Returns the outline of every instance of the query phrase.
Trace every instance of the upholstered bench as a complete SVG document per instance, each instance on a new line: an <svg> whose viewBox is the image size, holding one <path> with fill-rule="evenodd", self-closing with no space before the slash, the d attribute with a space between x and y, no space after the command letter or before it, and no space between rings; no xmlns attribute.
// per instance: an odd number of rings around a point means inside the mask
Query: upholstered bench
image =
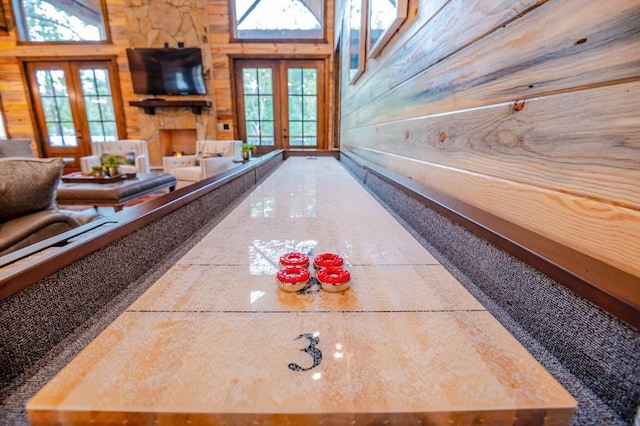
<svg viewBox="0 0 640 426"><path fill-rule="evenodd" d="M56 201L62 205L82 205L103 206L113 206L116 212L121 210L124 204L145 195L167 188L171 191L175 189L177 181L172 174L147 174L139 173L133 178L125 178L105 183L98 183L89 179L85 181L71 179L71 182L64 180L58 187Z"/></svg>

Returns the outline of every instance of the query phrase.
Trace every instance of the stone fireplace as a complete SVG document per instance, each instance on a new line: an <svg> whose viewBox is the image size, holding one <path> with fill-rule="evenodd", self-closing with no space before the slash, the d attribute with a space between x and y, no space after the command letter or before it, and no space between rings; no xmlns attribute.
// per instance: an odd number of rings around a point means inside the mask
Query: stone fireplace
<svg viewBox="0 0 640 426"><path fill-rule="evenodd" d="M191 155L195 154L195 140L198 140L197 136L196 129L176 129L172 130L160 129L160 142L162 149L162 156L169 156L177 154L175 153L180 153L184 155Z"/></svg>
<svg viewBox="0 0 640 426"><path fill-rule="evenodd" d="M170 156L173 152L182 151L186 154L194 154L196 139L217 139L215 103L213 97L214 90L211 75L212 62L207 29L207 0L195 0L180 3L179 7L173 0L125 0L125 6L127 11L126 16L130 37L130 47L178 47L179 42L185 47L201 47L207 95L181 96L162 96L166 101L181 100L211 100L211 108L203 108L197 114L189 107L169 107L155 108L154 114L149 114L141 108L136 108L138 114L139 138L147 140L151 168L162 168L162 156ZM138 138L135 131L131 131L129 137ZM143 95L129 101L140 101Z"/></svg>

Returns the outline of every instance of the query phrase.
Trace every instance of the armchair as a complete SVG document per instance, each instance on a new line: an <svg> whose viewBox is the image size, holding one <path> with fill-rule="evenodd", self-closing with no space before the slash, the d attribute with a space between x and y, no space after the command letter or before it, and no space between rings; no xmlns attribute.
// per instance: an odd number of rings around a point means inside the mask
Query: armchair
<svg viewBox="0 0 640 426"><path fill-rule="evenodd" d="M120 140L112 142L92 142L92 156L81 157L81 171L86 173L91 172L92 166L101 166L101 157L104 155L110 155L121 156L126 164L121 164L122 173L150 173L149 158L147 144L146 140Z"/></svg>
<svg viewBox="0 0 640 426"><path fill-rule="evenodd" d="M163 164L164 172L173 174L178 181L178 187L210 177L223 172L237 165L233 160L241 159L242 153L242 141L238 140L198 140L196 143L196 154L178 157L170 156L163 157Z"/></svg>

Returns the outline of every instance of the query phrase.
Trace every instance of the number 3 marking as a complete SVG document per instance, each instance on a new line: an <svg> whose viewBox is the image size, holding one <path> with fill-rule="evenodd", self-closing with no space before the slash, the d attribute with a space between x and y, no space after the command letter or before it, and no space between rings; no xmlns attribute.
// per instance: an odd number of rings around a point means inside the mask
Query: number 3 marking
<svg viewBox="0 0 640 426"><path fill-rule="evenodd" d="M320 364L322 360L322 353L316 346L319 342L319 338L314 336L310 333L304 333L293 339L297 340L304 337L310 342L308 346L300 350L310 355L313 359L313 364L311 367L305 368L295 363L289 363L288 368L294 371L306 371L310 370L314 368Z"/></svg>

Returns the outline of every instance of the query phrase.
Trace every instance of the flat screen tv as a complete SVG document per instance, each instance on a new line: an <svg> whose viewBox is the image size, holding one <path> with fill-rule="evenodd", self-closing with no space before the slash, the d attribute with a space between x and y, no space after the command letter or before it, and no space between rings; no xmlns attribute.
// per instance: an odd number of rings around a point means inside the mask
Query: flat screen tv
<svg viewBox="0 0 640 426"><path fill-rule="evenodd" d="M159 95L179 95L206 94L206 88L203 76L203 68L201 50L197 48L128 48L127 53L133 83L134 93L138 94Z"/></svg>

